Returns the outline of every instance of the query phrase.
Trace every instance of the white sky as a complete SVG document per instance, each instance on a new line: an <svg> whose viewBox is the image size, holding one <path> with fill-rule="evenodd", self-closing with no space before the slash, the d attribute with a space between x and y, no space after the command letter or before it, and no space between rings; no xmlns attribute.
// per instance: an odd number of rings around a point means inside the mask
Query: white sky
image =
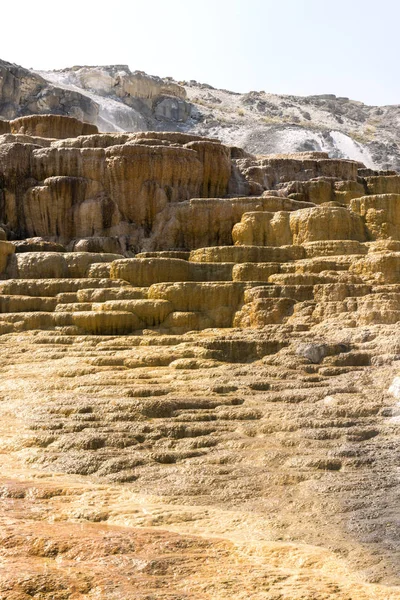
<svg viewBox="0 0 400 600"><path fill-rule="evenodd" d="M46 0L21 0L14 2L3 0L1 6L0 58L34 69L54 69L77 65L128 64L131 70L142 70L154 75L171 76L178 80L191 79L236 91L264 90L268 92L302 95L332 93L372 104L400 104L399 47L400 0L254 0L96 0L70 0L64 3Z"/></svg>

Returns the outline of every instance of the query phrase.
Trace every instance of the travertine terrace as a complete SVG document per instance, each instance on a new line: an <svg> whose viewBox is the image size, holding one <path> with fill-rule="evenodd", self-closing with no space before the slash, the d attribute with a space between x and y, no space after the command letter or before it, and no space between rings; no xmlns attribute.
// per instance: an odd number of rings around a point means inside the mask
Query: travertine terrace
<svg viewBox="0 0 400 600"><path fill-rule="evenodd" d="M94 126L61 115L36 115L0 122L0 342L2 359L0 369L1 526L0 600L220 600L224 599L287 600L400 600L400 544L398 530L400 391L400 176L393 171L373 171L356 162L329 158L325 153L255 156L212 139L172 132L99 134Z"/></svg>

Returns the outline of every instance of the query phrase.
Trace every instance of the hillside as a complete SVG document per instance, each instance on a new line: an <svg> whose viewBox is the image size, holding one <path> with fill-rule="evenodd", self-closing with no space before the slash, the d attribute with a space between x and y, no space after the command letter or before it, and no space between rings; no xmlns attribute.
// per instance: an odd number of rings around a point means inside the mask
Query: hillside
<svg viewBox="0 0 400 600"><path fill-rule="evenodd" d="M217 138L224 143L239 146L250 152L260 154L286 153L306 151L325 151L333 158L348 158L362 162L369 168L400 170L400 106L373 107L347 98L337 97L331 94L305 97L287 96L262 91L243 94L217 89L194 81L177 82L172 79L151 76L139 71L131 72L127 65L74 67L57 71L32 71L1 61L0 66L0 116L8 119L36 113L53 113L70 115L97 125L101 131L130 131L153 130L179 131Z"/></svg>

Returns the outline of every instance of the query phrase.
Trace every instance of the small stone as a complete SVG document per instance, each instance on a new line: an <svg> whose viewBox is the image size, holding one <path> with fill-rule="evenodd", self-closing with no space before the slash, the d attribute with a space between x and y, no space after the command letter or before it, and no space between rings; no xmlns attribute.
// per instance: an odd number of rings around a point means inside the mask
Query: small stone
<svg viewBox="0 0 400 600"><path fill-rule="evenodd" d="M400 397L400 377L395 377L392 382L391 386L390 386L388 391L397 399L399 399Z"/></svg>
<svg viewBox="0 0 400 600"><path fill-rule="evenodd" d="M325 344L315 344L309 343L311 344L303 344L299 345L296 351L296 354L303 357L307 359L311 362L315 364L319 364L326 357L327 353L327 348Z"/></svg>

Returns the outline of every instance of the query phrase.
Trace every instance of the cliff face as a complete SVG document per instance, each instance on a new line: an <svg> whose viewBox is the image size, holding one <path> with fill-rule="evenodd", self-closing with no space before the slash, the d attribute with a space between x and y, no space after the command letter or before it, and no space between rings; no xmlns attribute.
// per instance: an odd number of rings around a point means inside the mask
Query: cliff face
<svg viewBox="0 0 400 600"><path fill-rule="evenodd" d="M324 322L328 317L325 297L316 285L333 285L332 294L339 302L331 314L353 312L357 323L367 319L368 300L347 304L347 297L370 296L368 285L398 283L400 177L394 171L374 172L353 161L328 158L323 152L261 157L208 139L177 132L158 132L98 134L95 127L69 117L54 115L36 115L3 122L10 132L0 136L1 247L3 276L24 279L89 277L125 280L135 287L149 289L143 294L157 304L136 305L116 304L100 306L88 320L89 331L94 318L96 331L120 331L156 325L178 332L190 328L245 326L251 327L290 322ZM80 315L45 316L46 324L64 323L85 328ZM118 321L115 311L135 313L134 322ZM259 283L270 286L254 297L247 292ZM105 320L109 308L113 315L109 326ZM371 321L381 320L372 310ZM377 297L370 298L373 307Z"/></svg>
<svg viewBox="0 0 400 600"><path fill-rule="evenodd" d="M231 176L230 149L218 142L182 134L132 134L124 136L83 136L58 141L54 139L79 134L94 127L66 117L45 115L20 118L9 123L10 130L19 133L4 135L0 142L2 161L0 168L2 197L1 220L13 237L43 237L66 244L77 238L113 236L123 239L126 246L136 250L144 246L163 246L160 239L152 239L154 225L168 207L193 198L226 196ZM50 126L53 139L46 137Z"/></svg>

